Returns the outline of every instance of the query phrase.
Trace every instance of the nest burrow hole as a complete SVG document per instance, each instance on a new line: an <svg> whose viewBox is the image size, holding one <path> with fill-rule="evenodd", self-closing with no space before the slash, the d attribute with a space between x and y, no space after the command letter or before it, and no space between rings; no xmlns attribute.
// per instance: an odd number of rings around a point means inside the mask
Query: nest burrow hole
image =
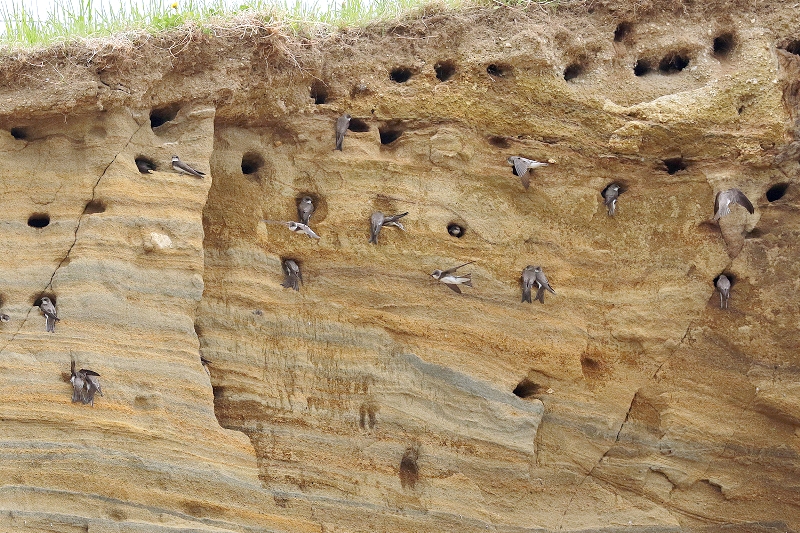
<svg viewBox="0 0 800 533"><path fill-rule="evenodd" d="M405 83L411 78L413 73L412 70L406 67L396 67L390 71L389 79L397 83Z"/></svg>
<svg viewBox="0 0 800 533"><path fill-rule="evenodd" d="M379 128L380 141L382 145L387 145L392 143L398 139L404 132L404 128L403 128L398 124L385 124Z"/></svg>
<svg viewBox="0 0 800 533"><path fill-rule="evenodd" d="M14 139L19 140L26 140L29 134L27 128L21 127L15 127L10 129L10 133Z"/></svg>
<svg viewBox="0 0 800 533"><path fill-rule="evenodd" d="M525 378L520 381L512 392L515 395L521 398L526 398L534 396L541 393L543 387L527 378Z"/></svg>
<svg viewBox="0 0 800 533"><path fill-rule="evenodd" d="M466 231L465 226L457 223L449 223L447 227L448 234L454 237L459 238L463 237Z"/></svg>
<svg viewBox="0 0 800 533"><path fill-rule="evenodd" d="M83 214L86 215L97 214L102 213L106 211L106 203L99 199L93 199L86 204L84 208Z"/></svg>
<svg viewBox="0 0 800 533"><path fill-rule="evenodd" d="M800 57L800 40L792 40L782 47L783 49L792 54L799 55Z"/></svg>
<svg viewBox="0 0 800 533"><path fill-rule="evenodd" d="M152 109L150 115L151 128L156 128L166 123L175 119L180 109L180 104L174 103L168 105Z"/></svg>
<svg viewBox="0 0 800 533"><path fill-rule="evenodd" d="M156 171L156 166L155 162L151 159L147 157L139 155L135 159L135 163L139 171L143 174L147 174L151 171Z"/></svg>
<svg viewBox="0 0 800 533"><path fill-rule="evenodd" d="M35 228L43 228L49 225L50 221L50 216L45 213L33 213L29 218L27 222L28 226Z"/></svg>
<svg viewBox="0 0 800 533"><path fill-rule="evenodd" d="M614 34L614 42L622 42L632 33L633 29L633 24L627 21L623 21L618 24L615 29Z"/></svg>
<svg viewBox="0 0 800 533"><path fill-rule="evenodd" d="M446 60L437 62L434 66L434 70L436 74L437 79L442 82L449 80L454 75L456 71L456 67L454 62L450 60Z"/></svg>
<svg viewBox="0 0 800 533"><path fill-rule="evenodd" d="M498 63L493 63L488 65L486 71L490 76L497 77L506 77L510 75L512 71L512 67L510 65Z"/></svg>
<svg viewBox="0 0 800 533"><path fill-rule="evenodd" d="M638 59L633 68L635 76L640 77L652 72L653 68L651 62L645 59Z"/></svg>
<svg viewBox="0 0 800 533"><path fill-rule="evenodd" d="M679 72L685 69L690 64L690 59L686 54L677 52L671 52L663 57L659 63L658 69L661 73L670 74Z"/></svg>
<svg viewBox="0 0 800 533"><path fill-rule="evenodd" d="M310 96L314 101L315 104L325 104L329 96L328 90L325 84L322 81L316 80L310 85Z"/></svg>
<svg viewBox="0 0 800 533"><path fill-rule="evenodd" d="M504 136L491 136L487 138L489 144L495 147L505 149L509 148L511 145L508 138Z"/></svg>
<svg viewBox="0 0 800 533"><path fill-rule="evenodd" d="M243 154L241 162L241 170L244 175L252 175L258 172L264 166L264 160L262 156L255 152L247 152Z"/></svg>
<svg viewBox="0 0 800 533"><path fill-rule="evenodd" d="M585 68L583 64L579 63L572 63L566 67L563 74L565 81L571 81L579 77L585 72Z"/></svg>
<svg viewBox="0 0 800 533"><path fill-rule="evenodd" d="M402 487L413 489L415 486L419 478L419 470L417 462L418 456L418 452L412 448L408 448L405 452L401 460L399 470L399 475Z"/></svg>
<svg viewBox="0 0 800 533"><path fill-rule="evenodd" d="M788 188L789 184L787 183L782 183L771 186L766 193L767 200L771 203L776 201L782 198L785 194Z"/></svg>
<svg viewBox="0 0 800 533"><path fill-rule="evenodd" d="M732 33L726 32L715 37L713 41L713 55L719 59L725 59L729 57L736 44L734 36Z"/></svg>
<svg viewBox="0 0 800 533"><path fill-rule="evenodd" d="M356 118L351 118L348 128L348 130L359 133L367 132L370 131L370 127L365 120Z"/></svg>
<svg viewBox="0 0 800 533"><path fill-rule="evenodd" d="M671 158L667 158L662 161L666 171L671 175L683 170L685 170L688 166L687 162L681 157L675 157Z"/></svg>

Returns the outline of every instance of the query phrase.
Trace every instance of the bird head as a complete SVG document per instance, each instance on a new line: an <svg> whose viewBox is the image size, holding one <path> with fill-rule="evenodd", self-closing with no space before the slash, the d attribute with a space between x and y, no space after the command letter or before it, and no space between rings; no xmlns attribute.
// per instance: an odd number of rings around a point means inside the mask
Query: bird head
<svg viewBox="0 0 800 533"><path fill-rule="evenodd" d="M42 297L41 300L41 304L47 304L51 303L49 297Z"/></svg>
<svg viewBox="0 0 800 533"><path fill-rule="evenodd" d="M533 266L533 271L537 273L543 272L541 266L535 266L534 268Z"/></svg>
<svg viewBox="0 0 800 533"><path fill-rule="evenodd" d="M173 155L172 157L172 161L175 162L176 162L180 159L179 158L177 155Z"/></svg>
<svg viewBox="0 0 800 533"><path fill-rule="evenodd" d="M0 322L8 322L10 319L9 315L5 314L0 314Z"/></svg>
<svg viewBox="0 0 800 533"><path fill-rule="evenodd" d="M349 121L352 118L350 114L349 113L345 113L343 116Z"/></svg>
<svg viewBox="0 0 800 533"><path fill-rule="evenodd" d="M312 203L312 198L308 196L304 196L301 201L301 203Z"/></svg>
<svg viewBox="0 0 800 533"><path fill-rule="evenodd" d="M439 279L442 277L443 273L441 270L437 269L432 272L431 277L438 280Z"/></svg>
<svg viewBox="0 0 800 533"><path fill-rule="evenodd" d="M287 223L288 228L293 231L296 231L300 226L300 224L296 222L292 221L291 221Z"/></svg>

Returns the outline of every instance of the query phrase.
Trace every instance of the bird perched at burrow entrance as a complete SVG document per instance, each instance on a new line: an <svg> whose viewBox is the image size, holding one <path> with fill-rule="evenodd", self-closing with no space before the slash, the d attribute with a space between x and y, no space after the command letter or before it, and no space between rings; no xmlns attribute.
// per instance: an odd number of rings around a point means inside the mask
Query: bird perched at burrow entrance
<svg viewBox="0 0 800 533"><path fill-rule="evenodd" d="M720 296L720 309L728 309L728 301L730 297L730 293L731 283L727 276L723 274L719 276L716 282L716 287L719 292Z"/></svg>
<svg viewBox="0 0 800 533"><path fill-rule="evenodd" d="M89 369L85 369L75 370L75 360L71 360L71 377L70 381L73 387L72 403L80 402L93 406L94 398L95 394L98 393L103 396L99 380L99 374Z"/></svg>
<svg viewBox="0 0 800 533"><path fill-rule="evenodd" d="M278 224L286 226L290 230L298 234L306 234L309 238L316 239L320 239L319 235L316 234L310 227L305 224L299 222L289 221L274 221L265 219L264 222L270 224Z"/></svg>
<svg viewBox="0 0 800 533"><path fill-rule="evenodd" d="M459 285L463 285L472 287L471 274L466 274L458 275L454 273L459 269L464 266L474 263L476 261L471 261L444 271L438 269L433 271L431 277L443 283L457 293L461 294L462 292Z"/></svg>
<svg viewBox="0 0 800 533"><path fill-rule="evenodd" d="M201 365L208 375L210 376L210 371L208 367L212 362L204 357L202 354L200 357Z"/></svg>
<svg viewBox="0 0 800 533"><path fill-rule="evenodd" d="M535 266L532 271L534 275L535 281L538 286L537 294L535 298L537 300L544 304L544 296L545 290L547 290L554 294L556 294L554 290L550 285L546 276L543 272L541 266Z"/></svg>
<svg viewBox="0 0 800 533"><path fill-rule="evenodd" d="M524 188L528 190L530 183L530 175L529 170L534 170L540 167L548 166L548 163L544 163L518 156L511 156L507 158L507 162L513 166L513 173L519 177Z"/></svg>
<svg viewBox="0 0 800 533"><path fill-rule="evenodd" d="M10 320L10 316L7 314L0 314L0 322L7 322Z"/></svg>
<svg viewBox="0 0 800 533"><path fill-rule="evenodd" d="M299 292L299 285L302 281L302 274L298 265L293 259L288 259L283 262L283 269L285 276L283 283L281 285L286 288L291 288Z"/></svg>
<svg viewBox="0 0 800 533"><path fill-rule="evenodd" d="M532 303L531 296L531 290L536 282L536 274L534 270L536 267L529 265L523 269L522 274L522 302Z"/></svg>
<svg viewBox="0 0 800 533"><path fill-rule="evenodd" d="M46 331L49 332L54 333L55 329L55 322L60 320L57 316L56 308L50 298L45 296L41 298L41 301L39 307L46 320Z"/></svg>
<svg viewBox="0 0 800 533"><path fill-rule="evenodd" d="M336 145L335 150L342 151L343 140L345 136L349 126L351 119L351 115L346 113L337 119L335 130L336 130Z"/></svg>
<svg viewBox="0 0 800 533"><path fill-rule="evenodd" d="M184 173L192 175L198 178L203 178L205 174L193 168L187 164L181 161L177 155L172 155L172 165L173 169L181 173Z"/></svg>
<svg viewBox="0 0 800 533"><path fill-rule="evenodd" d="M399 214L386 216L382 212L378 211L371 215L371 223L370 230L371 234L369 242L374 244L378 244L378 236L383 226L393 226L405 231L405 227L398 221L409 213L407 212Z"/></svg>
<svg viewBox="0 0 800 533"><path fill-rule="evenodd" d="M151 174L155 169L155 165L151 162L149 160L137 158L135 161L136 166L140 173L145 174Z"/></svg>
<svg viewBox="0 0 800 533"><path fill-rule="evenodd" d="M308 225L310 217L311 217L315 210L315 206L313 204L313 199L309 196L304 196L298 204L297 209L298 217L298 221L303 224Z"/></svg>
<svg viewBox="0 0 800 533"><path fill-rule="evenodd" d="M715 200L715 205L714 209L715 213L713 220L716 221L730 213L730 204L737 203L747 209L750 214L754 214L754 207L750 201L743 192L736 188L732 188L718 193Z"/></svg>
<svg viewBox="0 0 800 533"><path fill-rule="evenodd" d="M620 184L612 183L602 193L604 200L604 204L608 207L608 216L614 216L617 202L621 189Z"/></svg>

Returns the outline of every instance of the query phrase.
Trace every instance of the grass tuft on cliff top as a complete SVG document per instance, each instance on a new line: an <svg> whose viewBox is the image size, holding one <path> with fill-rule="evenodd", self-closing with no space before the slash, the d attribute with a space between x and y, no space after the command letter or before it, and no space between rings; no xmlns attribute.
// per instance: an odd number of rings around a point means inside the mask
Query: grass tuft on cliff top
<svg viewBox="0 0 800 533"><path fill-rule="evenodd" d="M224 0L148 0L138 2L131 0L61 0L39 21L21 0L7 0L0 3L0 46L13 48L45 46L77 39L146 32L154 34L192 24L209 31L243 16L256 17L266 24L291 30L318 33L349 27L360 27L372 22L391 20L431 4L433 0L334 0L334 7L324 9L312 0L241 0L235 7ZM457 8L472 6L500 6L557 5L560 0L436 0L436 5Z"/></svg>

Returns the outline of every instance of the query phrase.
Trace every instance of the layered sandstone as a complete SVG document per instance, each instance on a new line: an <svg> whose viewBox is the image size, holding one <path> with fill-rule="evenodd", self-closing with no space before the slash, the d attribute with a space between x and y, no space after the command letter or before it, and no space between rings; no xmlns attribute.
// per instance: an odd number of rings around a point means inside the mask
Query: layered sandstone
<svg viewBox="0 0 800 533"><path fill-rule="evenodd" d="M0 60L0 180L2 184L0 300L11 321L0 326L3 403L0 524L9 531L787 531L800 525L800 400L797 317L800 96L800 12L790 5L741 3L727 7L666 1L428 11L394 25L302 38L246 20L218 28L9 54ZM104 392L93 408L70 403L69 359L100 373ZM534 305L520 303L519 272L528 264L542 265L557 293ZM310 224L322 239L313 241L261 220L292 220L297 200L308 193L318 206ZM716 191L731 187L743 189L757 207L753 216L738 207L718 224L709 223ZM459 296L429 277L430 271L469 262L475 286ZM549 161L525 192L505 159L511 154ZM407 212L405 232L385 227L376 246L368 243L371 212ZM49 335L35 303L43 294L55 298L61 320ZM297 260L305 277L299 293L282 287L281 261ZM333 150L333 123L345 111L354 116L342 153ZM624 186L615 218L608 217L599 193L613 181ZM721 310L712 281L723 272L734 280L729 310ZM203 180L171 171L172 154L208 174ZM156 165L152 174L138 172L136 159ZM466 229L461 239L447 233L453 223ZM200 354L212 362L207 375Z"/></svg>

